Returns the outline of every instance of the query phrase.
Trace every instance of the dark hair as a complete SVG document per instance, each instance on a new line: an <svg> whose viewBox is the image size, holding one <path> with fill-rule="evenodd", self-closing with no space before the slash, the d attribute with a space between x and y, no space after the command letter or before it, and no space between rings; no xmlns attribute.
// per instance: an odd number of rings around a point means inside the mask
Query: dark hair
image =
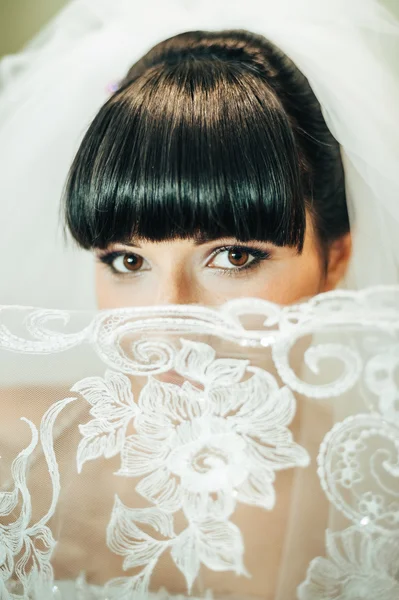
<svg viewBox="0 0 399 600"><path fill-rule="evenodd" d="M111 242L126 242L134 235L154 242L170 239L236 237L239 241L261 240L302 249L308 209L323 248L349 230L344 181L344 174L339 145L327 127L318 102L306 78L285 54L263 36L241 29L218 31L192 31L173 36L155 46L131 67L119 88L102 107L89 126L70 168L64 191L65 222L76 242L84 248L104 248Z"/></svg>

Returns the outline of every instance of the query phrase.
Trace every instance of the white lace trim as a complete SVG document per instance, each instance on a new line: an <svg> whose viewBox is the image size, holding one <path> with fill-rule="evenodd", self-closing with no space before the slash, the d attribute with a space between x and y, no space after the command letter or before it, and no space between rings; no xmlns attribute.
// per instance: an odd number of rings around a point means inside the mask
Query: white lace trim
<svg viewBox="0 0 399 600"><path fill-rule="evenodd" d="M69 335L47 329L48 323L60 318L65 325L72 315L68 312L30 309L24 322L32 341L16 335L1 321L14 307L0 307L0 347L16 352L29 353L58 352L89 341L107 366L104 375L83 378L70 389L77 396L54 403L43 416L40 429L25 419L31 430L32 442L16 456L12 466L14 489L0 494L0 547L0 597L5 600L40 599L59 593L54 586L51 558L55 542L48 523L55 511L60 490L59 472L53 445L53 429L56 418L71 401L88 402L92 419L80 426L81 440L77 449L76 468L83 475L86 462L120 456L120 465L116 477L140 478L134 489L150 504L146 509L126 506L116 494L107 530L107 544L123 561L123 570L141 569L137 575L114 578L99 592L106 599L121 600L147 594L152 573L161 555L167 551L186 581L189 594L202 564L213 570L246 574L243 539L240 530L230 519L238 502L272 509L275 503L274 480L277 471L309 465L308 453L294 441L288 427L296 411L293 390L321 399L349 392L356 383L365 391L364 412L337 423L324 439L318 456L318 475L330 503L351 523L346 530L326 533L327 558L315 558L298 592L300 600L370 599L396 600L398 593L397 549L399 537L399 395L395 374L398 364L399 289L381 288L363 293L333 292L294 307L282 308L263 301L239 300L226 304L221 312L201 307L182 307L107 311L97 314L85 329ZM343 364L341 374L328 384L312 385L300 380L289 364L289 352L296 340L313 332L328 332L341 325L356 331L361 326L383 332L378 345L365 338L366 361L353 346L334 343L313 345L306 351L305 362L312 372L317 373L324 358L335 358ZM179 336L204 332L248 346L270 347L283 387L273 375L241 359L218 358L212 346ZM54 493L47 513L32 524L32 502L26 478L27 463L39 441L46 459ZM264 317L264 330L246 330L239 318L249 314ZM135 398L128 375L147 376L147 382ZM185 381L182 385L163 382L156 376L169 371ZM173 515L182 510L188 527L176 533ZM141 337L127 352L124 340L136 330ZM178 341L146 336L160 331L174 334ZM82 599L95 592L86 586Z"/></svg>

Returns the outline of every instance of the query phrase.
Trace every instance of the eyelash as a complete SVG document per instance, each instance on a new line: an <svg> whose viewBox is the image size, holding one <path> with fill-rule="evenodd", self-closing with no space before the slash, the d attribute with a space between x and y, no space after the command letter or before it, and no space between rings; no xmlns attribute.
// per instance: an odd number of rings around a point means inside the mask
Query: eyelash
<svg viewBox="0 0 399 600"><path fill-rule="evenodd" d="M214 270L224 275L233 276L257 267L263 261L271 258L271 253L257 248L236 245L220 247L211 254L212 259L222 252L236 250L244 251L253 256L255 258L248 265L241 267L233 267L229 269L214 268ZM114 268L112 264L117 257L127 255L135 255L132 253L121 251L112 251L97 257L97 260L102 263L107 265L115 276L122 277L129 274L127 273L121 273Z"/></svg>
<svg viewBox="0 0 399 600"><path fill-rule="evenodd" d="M264 260L268 260L271 256L270 252L265 251L258 248L236 245L231 246L225 246L219 248L211 254L211 258L215 257L222 252L227 251L238 250L247 252L255 258L248 265L241 267L234 267L227 269L215 268L215 271L217 271L228 276L233 276L245 271L255 268Z"/></svg>

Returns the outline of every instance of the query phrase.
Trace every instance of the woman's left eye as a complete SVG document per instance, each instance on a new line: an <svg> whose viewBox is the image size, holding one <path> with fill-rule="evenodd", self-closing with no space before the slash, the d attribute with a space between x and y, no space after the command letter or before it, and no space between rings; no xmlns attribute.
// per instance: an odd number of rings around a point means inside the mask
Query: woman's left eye
<svg viewBox="0 0 399 600"><path fill-rule="evenodd" d="M219 248L214 254L211 262L207 266L224 270L237 271L244 270L256 265L262 260L270 258L270 253L254 248L246 248L238 246L239 247Z"/></svg>

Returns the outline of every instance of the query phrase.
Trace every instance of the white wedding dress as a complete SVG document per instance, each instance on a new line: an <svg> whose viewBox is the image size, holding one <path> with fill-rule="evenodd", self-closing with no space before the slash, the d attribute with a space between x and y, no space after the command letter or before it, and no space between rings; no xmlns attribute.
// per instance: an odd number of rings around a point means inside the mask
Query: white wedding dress
<svg viewBox="0 0 399 600"><path fill-rule="evenodd" d="M74 0L22 53L0 60L0 197L2 216L0 283L0 600L130 600L178 598L293 600L395 600L399 598L399 177L399 87L388 60L398 46L399 27L374 0L271 0L242 2L157 0L142 6L129 0ZM265 34L291 55L307 76L322 104L327 123L342 146L354 251L346 287L284 308L262 300L240 298L217 308L190 305L130 308L96 311L91 259L83 253L64 247L57 228L58 203L67 170L87 125L110 93L108 84L122 77L129 66L158 40L185 30L242 27Z"/></svg>

